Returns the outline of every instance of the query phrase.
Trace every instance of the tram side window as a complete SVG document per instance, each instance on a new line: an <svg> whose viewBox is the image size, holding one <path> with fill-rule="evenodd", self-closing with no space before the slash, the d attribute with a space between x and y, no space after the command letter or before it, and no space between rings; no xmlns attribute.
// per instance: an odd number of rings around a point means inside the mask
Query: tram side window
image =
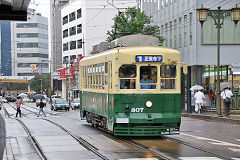
<svg viewBox="0 0 240 160"><path fill-rule="evenodd" d="M136 89L136 65L122 65L119 69L120 86L120 89Z"/></svg>
<svg viewBox="0 0 240 160"><path fill-rule="evenodd" d="M108 85L108 64L109 63L105 62L105 78L104 76L105 80L105 85Z"/></svg>
<svg viewBox="0 0 240 160"><path fill-rule="evenodd" d="M156 83L157 83L157 67L155 66L141 66L140 69L140 77L141 89L156 89L156 85L153 84Z"/></svg>
<svg viewBox="0 0 240 160"><path fill-rule="evenodd" d="M161 79L160 86L161 84L161 89L175 89L176 83L175 85L176 78L175 80L176 74L176 66L174 65L162 65L160 68L160 73Z"/></svg>

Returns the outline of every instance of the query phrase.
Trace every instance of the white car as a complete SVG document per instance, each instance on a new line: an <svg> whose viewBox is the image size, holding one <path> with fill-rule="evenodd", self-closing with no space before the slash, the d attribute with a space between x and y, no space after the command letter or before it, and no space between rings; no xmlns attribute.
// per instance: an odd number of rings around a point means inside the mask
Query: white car
<svg viewBox="0 0 240 160"><path fill-rule="evenodd" d="M77 99L73 99L73 101L71 103L71 108L75 110L75 109L80 107L80 98L75 98Z"/></svg>

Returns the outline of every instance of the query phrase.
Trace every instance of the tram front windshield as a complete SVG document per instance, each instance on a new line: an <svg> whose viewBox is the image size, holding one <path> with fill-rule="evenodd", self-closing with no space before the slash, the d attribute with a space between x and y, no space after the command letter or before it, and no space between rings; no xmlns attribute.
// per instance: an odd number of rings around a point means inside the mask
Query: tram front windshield
<svg viewBox="0 0 240 160"><path fill-rule="evenodd" d="M160 88L161 89L175 89L176 73L176 66L174 65L166 65L156 66L144 65L139 67L140 71L139 80L137 80L137 66L135 65L129 65L125 64L127 65L122 65L119 69L119 75L120 89L136 89L136 82L138 82L140 86L140 90L156 90ZM158 77L158 72L160 72L160 77ZM160 83L160 85L156 84Z"/></svg>

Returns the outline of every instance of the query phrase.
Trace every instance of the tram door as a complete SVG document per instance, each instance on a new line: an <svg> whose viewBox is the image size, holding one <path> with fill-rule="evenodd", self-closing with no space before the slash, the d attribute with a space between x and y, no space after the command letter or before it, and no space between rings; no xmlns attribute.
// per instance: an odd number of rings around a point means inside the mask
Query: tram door
<svg viewBox="0 0 240 160"><path fill-rule="evenodd" d="M108 78L107 82L108 86L108 95L107 93L108 98L107 96L108 102L107 102L108 104L107 112L108 114L108 118L107 116L108 120L108 124L112 124L113 122L113 103L112 105L113 101L113 96L110 94L109 94L112 88L112 62L108 62Z"/></svg>

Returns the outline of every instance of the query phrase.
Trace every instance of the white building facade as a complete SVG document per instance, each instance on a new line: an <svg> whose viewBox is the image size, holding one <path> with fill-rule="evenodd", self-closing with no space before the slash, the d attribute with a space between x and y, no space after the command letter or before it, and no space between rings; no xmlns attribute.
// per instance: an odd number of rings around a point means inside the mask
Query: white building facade
<svg viewBox="0 0 240 160"><path fill-rule="evenodd" d="M92 50L92 46L100 43L106 41L107 36L107 31L111 30L111 27L114 23L113 18L117 15L119 11L123 11L130 7L137 6L137 0L116 0L112 1L104 0L70 0L69 4L63 7L61 11L62 21L62 45L63 53L62 51L63 64L70 64L76 58L80 56L88 56ZM62 80L62 94L64 98L66 95L67 85L67 80Z"/></svg>
<svg viewBox="0 0 240 160"><path fill-rule="evenodd" d="M203 30L201 30L201 25L198 21L196 15L196 9L201 8L201 4L203 7L216 10L218 6L221 6L221 9L230 9L236 7L236 4L240 4L240 0L226 0L222 1L210 0L140 0L141 5L141 9L147 13L147 15L152 16L152 23L159 26L162 35L165 39L163 46L174 48L181 52L181 60L191 66L192 74L192 82L195 84L201 84L202 80L203 66L208 65L217 65L217 33L216 27L212 18L208 16L207 20L203 26ZM230 65L234 63L240 61L240 52L239 54L240 46L240 23L236 27L229 14L224 20L224 24L221 30L221 42L220 65Z"/></svg>
<svg viewBox="0 0 240 160"><path fill-rule="evenodd" d="M11 44L12 52L11 50L12 58L12 76L34 76L35 74L39 74L43 73L44 74L49 73L49 61L48 38L48 18L41 16L41 14L33 12L33 10L28 10L28 20L23 22L11 22L11 39L14 40ZM36 66L36 68L31 68L31 66Z"/></svg>

